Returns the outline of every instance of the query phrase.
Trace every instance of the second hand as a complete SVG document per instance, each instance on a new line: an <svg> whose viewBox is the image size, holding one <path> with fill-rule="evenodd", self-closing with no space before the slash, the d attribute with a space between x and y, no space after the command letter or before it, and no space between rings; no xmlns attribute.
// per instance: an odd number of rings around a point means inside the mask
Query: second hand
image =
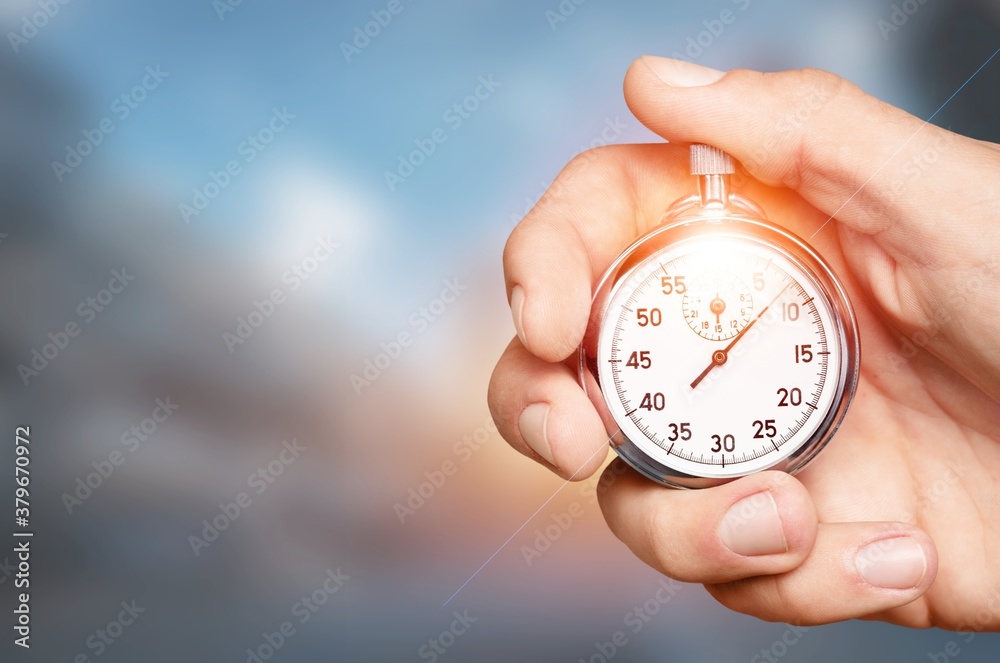
<svg viewBox="0 0 1000 663"><path fill-rule="evenodd" d="M730 351L734 346L744 335L784 293L792 283L790 279L773 299L758 313L750 323L740 331L724 349L713 352L711 363L706 368L690 385L691 390L696 388L715 367L725 364L728 359L728 355Z"/></svg>

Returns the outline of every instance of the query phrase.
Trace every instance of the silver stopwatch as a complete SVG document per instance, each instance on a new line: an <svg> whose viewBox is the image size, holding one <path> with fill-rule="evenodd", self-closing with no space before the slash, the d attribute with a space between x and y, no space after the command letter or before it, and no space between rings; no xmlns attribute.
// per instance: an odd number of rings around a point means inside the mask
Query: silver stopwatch
<svg viewBox="0 0 1000 663"><path fill-rule="evenodd" d="M598 285L580 358L580 381L603 417L616 453L642 474L671 487L708 487L767 468L793 473L803 468L830 440L847 412L858 381L860 350L856 318L843 287L825 260L803 240L768 221L760 206L729 189L734 163L728 155L706 144L691 147L691 171L699 180L699 193L674 203L658 227L636 241L611 265Z"/></svg>

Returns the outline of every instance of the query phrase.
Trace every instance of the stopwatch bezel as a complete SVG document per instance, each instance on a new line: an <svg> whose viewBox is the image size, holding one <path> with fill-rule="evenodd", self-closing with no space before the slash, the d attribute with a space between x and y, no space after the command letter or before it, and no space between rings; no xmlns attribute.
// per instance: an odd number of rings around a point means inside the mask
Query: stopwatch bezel
<svg viewBox="0 0 1000 663"><path fill-rule="evenodd" d="M705 477L683 472L652 457L625 435L612 413L601 388L598 361L600 331L609 309L617 285L652 256L669 247L708 236L755 241L778 251L815 281L835 318L836 340L841 346L840 370L831 405L813 434L790 454L764 469L784 471L794 475L808 465L831 440L841 425L855 394L860 370L860 340L855 313L843 285L827 262L803 239L763 218L725 211L706 216L702 213L673 219L655 228L632 243L604 273L595 291L587 330L579 351L579 381L604 422L612 447L621 458L646 477L664 485L677 488L701 488L724 484L745 475L726 477Z"/></svg>

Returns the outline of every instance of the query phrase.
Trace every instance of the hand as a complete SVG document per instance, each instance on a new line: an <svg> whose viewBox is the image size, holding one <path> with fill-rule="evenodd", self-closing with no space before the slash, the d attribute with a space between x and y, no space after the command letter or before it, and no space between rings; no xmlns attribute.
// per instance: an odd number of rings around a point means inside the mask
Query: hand
<svg viewBox="0 0 1000 663"><path fill-rule="evenodd" d="M609 483L599 500L610 529L642 560L679 581L702 582L723 605L761 618L807 625L861 617L918 627L982 630L1000 629L1000 486L1000 212L1000 147L951 134L876 100L832 74L816 71L723 73L686 63L647 57L633 63L625 80L625 97L634 114L649 128L678 145L623 145L588 151L574 159L511 235L504 253L506 280L517 334L496 366L488 399L499 430L513 446L566 478L585 479L604 463L608 437L594 408L576 381L576 352L587 324L593 288L603 271L632 240L653 226L670 202L692 191L685 144L705 141L731 153L750 174L737 188L761 204L774 222L810 239L844 280L858 315L863 345L861 375L854 403L839 433L823 453L797 477L767 471L702 491L664 489L629 470Z"/></svg>

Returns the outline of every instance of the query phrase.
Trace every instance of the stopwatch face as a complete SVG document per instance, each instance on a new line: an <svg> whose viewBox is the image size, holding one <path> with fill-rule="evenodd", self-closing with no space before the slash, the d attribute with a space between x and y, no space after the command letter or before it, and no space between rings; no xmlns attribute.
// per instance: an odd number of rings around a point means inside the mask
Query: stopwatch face
<svg viewBox="0 0 1000 663"><path fill-rule="evenodd" d="M792 235L761 220L732 218L720 221L695 221L666 227L637 242L612 266L598 290L581 364L583 384L602 413L618 453L641 472L665 484L686 487L708 486L768 468L798 471L829 440L846 411L856 385L859 353L856 325L849 302L832 271L813 250Z"/></svg>

